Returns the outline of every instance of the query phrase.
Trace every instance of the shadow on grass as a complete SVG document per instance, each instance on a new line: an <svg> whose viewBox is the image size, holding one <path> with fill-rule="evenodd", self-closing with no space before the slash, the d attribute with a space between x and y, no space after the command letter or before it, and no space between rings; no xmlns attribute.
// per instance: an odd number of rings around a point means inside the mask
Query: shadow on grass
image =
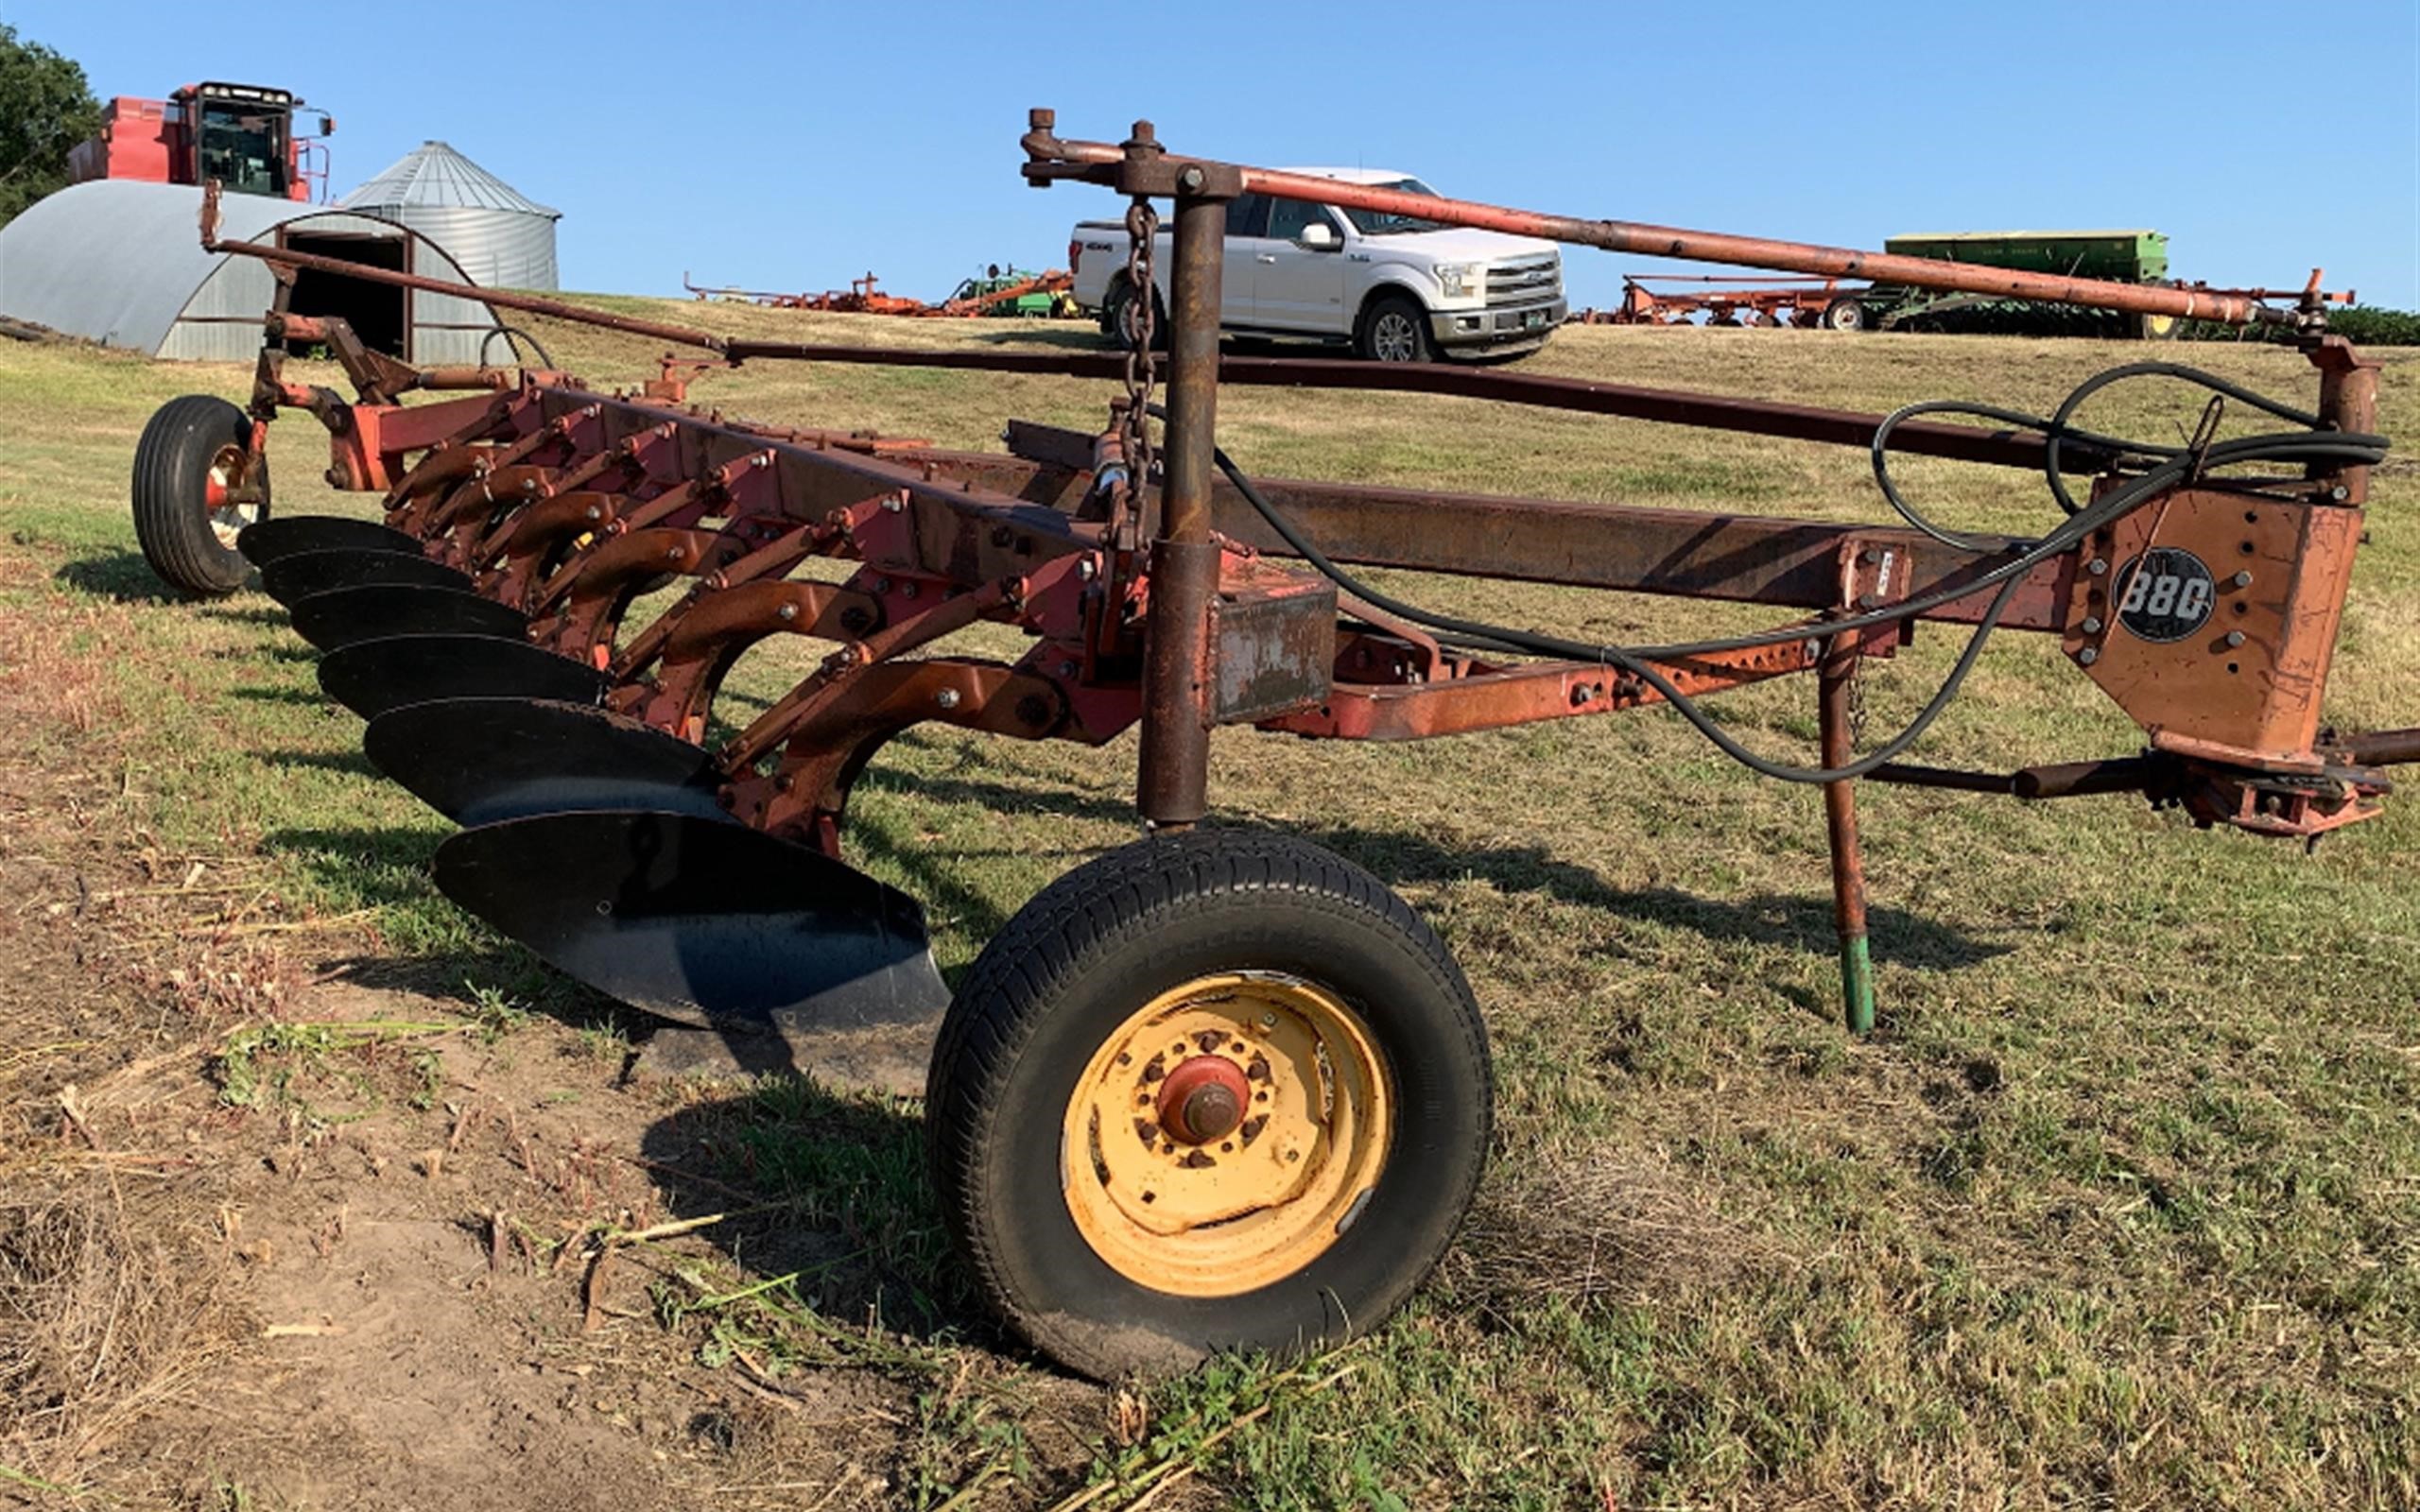
<svg viewBox="0 0 2420 1512"><path fill-rule="evenodd" d="M322 709L341 708L317 689L245 686L231 690L231 696L245 701Z"/></svg>
<svg viewBox="0 0 2420 1512"><path fill-rule="evenodd" d="M285 749L258 752L256 759L267 765L288 769L318 769L378 779L383 776L370 762L361 749L328 751ZM325 698L299 697L291 701L323 707L331 707Z"/></svg>
<svg viewBox="0 0 2420 1512"><path fill-rule="evenodd" d="M1394 887L1478 880L1506 893L1534 892L1632 920L1690 931L1712 940L1791 948L1829 956L1838 945L1829 894L1760 894L1715 900L1670 888L1620 889L1583 866L1551 856L1543 846L1452 847L1417 833L1330 825L1299 827L1295 832L1363 867ZM964 803L1004 812L1123 823L1133 818L1132 805L1122 800L1062 789L1011 785L977 778L915 776L877 771L867 773L864 784L941 803ZM1967 969L2012 951L2011 945L1984 940L1948 924L1893 906L1870 906L1871 950L1875 960L1925 969ZM911 889L926 899L960 901L949 879L920 853L861 826L850 830L849 842L893 860L915 880ZM967 918L988 936L1006 922L996 908L969 898Z"/></svg>
<svg viewBox="0 0 2420 1512"><path fill-rule="evenodd" d="M53 579L78 591L125 603L191 603L191 596L163 581L139 553L117 548L101 555L71 560L56 570Z"/></svg>
<svg viewBox="0 0 2420 1512"><path fill-rule="evenodd" d="M797 1077L769 1077L733 1094L692 1101L647 1129L640 1146L675 1218L734 1213L701 1233L755 1278L796 1277L790 1288L811 1315L802 1319L783 1303L739 1327L798 1332L861 1331L872 1317L885 1330L921 1343L994 1332L954 1261L925 1164L922 1121L892 1101L833 1091Z"/></svg>

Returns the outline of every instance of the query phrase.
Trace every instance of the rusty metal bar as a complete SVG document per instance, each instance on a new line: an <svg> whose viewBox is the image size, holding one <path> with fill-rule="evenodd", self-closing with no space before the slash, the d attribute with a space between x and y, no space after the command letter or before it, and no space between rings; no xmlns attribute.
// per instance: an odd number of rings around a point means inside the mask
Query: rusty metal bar
<svg viewBox="0 0 2420 1512"><path fill-rule="evenodd" d="M1156 827L1187 826L1205 815L1210 726L1210 624L1222 551L1213 539L1211 507L1225 206L1219 199L1181 196L1177 201L1169 292L1170 369L1159 536L1153 544L1145 652L1137 806L1146 821Z"/></svg>
<svg viewBox="0 0 2420 1512"><path fill-rule="evenodd" d="M2338 743L2331 748L2341 752L2353 763L2363 765L2382 765L2420 763L2420 727L2357 735Z"/></svg>
<svg viewBox="0 0 2420 1512"><path fill-rule="evenodd" d="M2089 280L1631 222L1555 215L1203 159L1176 159L1238 174L1243 191L1598 248L1616 252L1738 266L2245 325L2295 325L2299 316L2221 292ZM1023 170L1028 180L1042 185L1062 178L1105 182L1123 157L1111 144L1063 140L1055 136L1055 112L1037 109L1028 113L1030 129L1022 143L1029 160Z"/></svg>
<svg viewBox="0 0 2420 1512"><path fill-rule="evenodd" d="M1246 387L1303 387L1453 397L1858 447L1868 446L1883 417L1873 414L1444 364L1370 364L1339 359L1219 357L1218 381ZM1108 379L1122 377L1125 359L1113 353L973 352L753 341L597 311L528 295L486 289L251 242L211 240L209 249L409 289L442 294L581 324L698 347L737 363L752 358ZM1918 421L1895 428L1892 444L1895 452L2033 470L2045 465L2045 439L2024 433ZM2064 449L2066 468L2079 474L2100 470L2112 458L2094 448L2073 441ZM494 387L478 369L462 369L463 387ZM439 369L450 387L457 370Z"/></svg>

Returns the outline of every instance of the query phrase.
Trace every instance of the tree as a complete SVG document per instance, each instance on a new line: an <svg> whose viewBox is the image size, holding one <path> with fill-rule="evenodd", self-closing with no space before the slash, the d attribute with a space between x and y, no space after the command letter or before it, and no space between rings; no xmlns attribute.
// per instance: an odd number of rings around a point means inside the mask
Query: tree
<svg viewBox="0 0 2420 1512"><path fill-rule="evenodd" d="M0 23L0 224L5 224L30 204L68 184L67 161L71 148L98 132L102 114L79 64L39 43L21 42L12 26Z"/></svg>

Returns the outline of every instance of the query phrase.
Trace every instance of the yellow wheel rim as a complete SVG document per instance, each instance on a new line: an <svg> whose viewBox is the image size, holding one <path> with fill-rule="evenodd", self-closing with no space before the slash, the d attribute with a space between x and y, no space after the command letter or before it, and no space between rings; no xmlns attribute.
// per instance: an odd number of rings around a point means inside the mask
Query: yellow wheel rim
<svg viewBox="0 0 2420 1512"><path fill-rule="evenodd" d="M1360 1214L1390 1153L1393 1119L1389 1079L1369 1029L1354 1010L1308 981L1278 974L1241 973L1197 978L1159 996L1118 1025L1090 1060L1070 1099L1063 1130L1062 1182L1070 1216L1094 1253L1127 1279L1157 1292L1194 1297L1239 1296L1297 1273L1331 1247Z"/></svg>

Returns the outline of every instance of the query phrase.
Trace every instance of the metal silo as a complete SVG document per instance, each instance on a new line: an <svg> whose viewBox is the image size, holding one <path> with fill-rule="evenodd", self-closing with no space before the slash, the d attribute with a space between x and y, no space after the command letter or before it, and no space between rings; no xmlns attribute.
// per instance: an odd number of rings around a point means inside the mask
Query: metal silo
<svg viewBox="0 0 2420 1512"><path fill-rule="evenodd" d="M478 284L497 287L551 290L559 287L556 258L556 225L561 213L531 201L441 141L429 141L337 201L339 208L378 215L406 225L441 248Z"/></svg>

